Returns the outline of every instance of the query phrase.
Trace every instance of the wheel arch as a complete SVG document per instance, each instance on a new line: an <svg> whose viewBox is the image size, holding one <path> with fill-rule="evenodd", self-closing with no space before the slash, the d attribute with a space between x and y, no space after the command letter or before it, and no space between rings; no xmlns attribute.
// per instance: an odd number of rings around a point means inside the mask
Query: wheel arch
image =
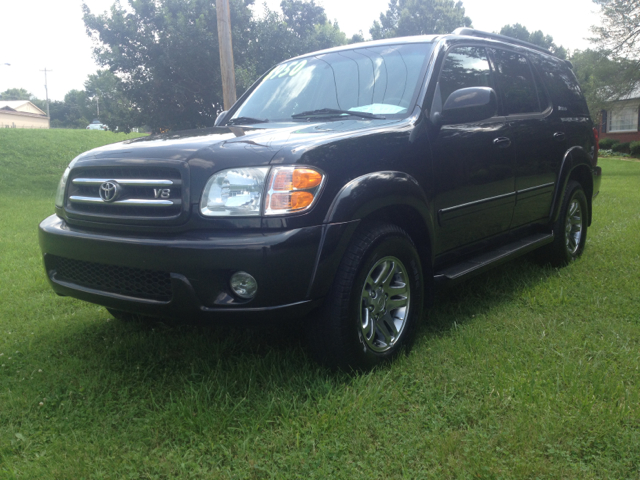
<svg viewBox="0 0 640 480"><path fill-rule="evenodd" d="M363 223L368 222L381 221L396 224L408 233L413 240L418 250L424 250L425 258L430 265L432 261L433 230L433 217L429 201L425 193L415 178L407 173L398 171L380 171L357 177L345 185L334 199L325 218L325 223L332 223L359 220Z"/></svg>
<svg viewBox="0 0 640 480"><path fill-rule="evenodd" d="M567 186L570 180L575 180L580 184L585 192L588 206L588 224L590 227L592 220L592 203L594 186L591 162L591 158L587 152L581 147L574 147L567 151L563 159L555 190L549 219L552 224L557 220Z"/></svg>
<svg viewBox="0 0 640 480"><path fill-rule="evenodd" d="M319 251L315 277L309 291L309 297L323 296L328 290L343 255L357 231L375 222L389 223L399 226L409 235L415 245L419 255L423 272L423 277L427 285L432 282L433 248L433 218L428 199L416 180L405 172L385 171L367 174L352 180L341 189L332 202L324 221L327 231ZM431 301L427 294L426 300Z"/></svg>

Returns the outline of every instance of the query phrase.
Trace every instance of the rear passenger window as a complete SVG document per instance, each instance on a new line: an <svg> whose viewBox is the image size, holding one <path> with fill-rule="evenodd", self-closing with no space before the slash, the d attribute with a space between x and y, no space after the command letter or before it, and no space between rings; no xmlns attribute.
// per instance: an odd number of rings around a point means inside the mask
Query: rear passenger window
<svg viewBox="0 0 640 480"><path fill-rule="evenodd" d="M439 79L441 96L443 105L454 90L471 87L491 87L491 73L485 49L477 47L458 47L451 50L446 57Z"/></svg>
<svg viewBox="0 0 640 480"><path fill-rule="evenodd" d="M507 116L508 115L540 112L541 110L531 68L526 57L517 53L503 50L492 50L495 65L497 86L502 96Z"/></svg>
<svg viewBox="0 0 640 480"><path fill-rule="evenodd" d="M553 102L557 105L561 112L566 112L570 115L589 115L587 104L582 95L580 87L575 76L568 66L562 61L542 56L533 58L535 63L542 75L545 84L552 98Z"/></svg>

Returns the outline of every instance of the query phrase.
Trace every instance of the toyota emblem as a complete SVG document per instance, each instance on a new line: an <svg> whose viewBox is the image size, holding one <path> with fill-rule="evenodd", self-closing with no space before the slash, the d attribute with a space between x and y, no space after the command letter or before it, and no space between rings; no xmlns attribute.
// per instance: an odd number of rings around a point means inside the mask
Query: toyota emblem
<svg viewBox="0 0 640 480"><path fill-rule="evenodd" d="M119 195L121 189L119 184L114 181L109 181L101 184L99 190L99 194L101 199L105 202L112 202L116 200Z"/></svg>

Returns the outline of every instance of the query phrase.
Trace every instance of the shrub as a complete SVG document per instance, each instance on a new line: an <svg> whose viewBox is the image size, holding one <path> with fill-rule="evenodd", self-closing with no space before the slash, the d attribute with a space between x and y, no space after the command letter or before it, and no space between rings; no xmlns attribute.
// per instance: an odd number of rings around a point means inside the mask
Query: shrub
<svg viewBox="0 0 640 480"><path fill-rule="evenodd" d="M637 142L632 142L630 145L630 152L632 156L636 157L640 157L640 141L635 141Z"/></svg>
<svg viewBox="0 0 640 480"><path fill-rule="evenodd" d="M614 145L621 142L620 141L616 139L610 138L604 138L599 141L599 148L601 149L608 150L612 149L613 145Z"/></svg>
<svg viewBox="0 0 640 480"><path fill-rule="evenodd" d="M613 152L622 153L630 153L630 143L628 142L621 142L623 143L618 143L614 144L611 148Z"/></svg>

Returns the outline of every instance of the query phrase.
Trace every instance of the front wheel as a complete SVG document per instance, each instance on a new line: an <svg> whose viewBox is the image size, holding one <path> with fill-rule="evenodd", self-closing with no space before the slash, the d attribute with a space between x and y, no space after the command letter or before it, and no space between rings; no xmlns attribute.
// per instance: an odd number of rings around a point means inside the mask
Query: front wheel
<svg viewBox="0 0 640 480"><path fill-rule="evenodd" d="M587 236L588 210L587 200L582 186L577 181L570 181L567 186L560 213L553 227L554 241L548 247L546 251L545 260L558 267L564 266L581 256L584 250Z"/></svg>
<svg viewBox="0 0 640 480"><path fill-rule="evenodd" d="M423 281L420 260L415 247L409 236L400 228L391 224L375 224L364 226L356 235L344 256L320 317L313 322L309 329L311 350L316 359L330 367L348 370L366 370L392 359L403 349L411 346L422 313L423 297Z"/></svg>

